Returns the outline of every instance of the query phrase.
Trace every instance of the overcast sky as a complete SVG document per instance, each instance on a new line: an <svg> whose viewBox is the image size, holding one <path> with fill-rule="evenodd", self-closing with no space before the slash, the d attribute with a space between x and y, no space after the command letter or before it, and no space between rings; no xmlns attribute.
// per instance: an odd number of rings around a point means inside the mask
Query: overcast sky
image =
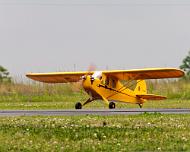
<svg viewBox="0 0 190 152"><path fill-rule="evenodd" d="M187 54L190 49L190 4L189 0L119 0L85 0L7 0L0 0L0 64L7 68L13 75L23 75L27 72L73 71L76 64L76 70L85 70L91 64L95 64L98 69L125 69L151 67L179 67L183 59Z"/></svg>

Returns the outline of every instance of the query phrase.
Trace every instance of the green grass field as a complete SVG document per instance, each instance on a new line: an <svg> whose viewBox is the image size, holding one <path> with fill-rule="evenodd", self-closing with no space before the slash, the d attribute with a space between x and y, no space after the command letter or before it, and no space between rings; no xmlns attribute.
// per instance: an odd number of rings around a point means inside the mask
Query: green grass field
<svg viewBox="0 0 190 152"><path fill-rule="evenodd" d="M190 151L190 115L163 115L158 113L152 114L148 114L144 114L127 116L120 115L112 116L92 116L88 115L82 116L52 116L4 117L0 117L0 151L83 151L89 152L94 151ZM83 91L72 85L45 85L36 83L38 84L0 84L0 110L9 109L74 109L74 106L77 101L84 101L89 97ZM190 83L187 81L182 80L178 81L148 81L149 93L154 93L167 96L169 99L161 101L150 101L145 103L143 107L146 108L190 108ZM100 101L95 101L84 108L107 108L107 105ZM138 108L137 105L117 103L117 108Z"/></svg>
<svg viewBox="0 0 190 152"><path fill-rule="evenodd" d="M150 114L140 114L142 115L130 116L83 116L37 117L0 117L0 151L90 151L88 152L95 151L190 151L190 115L172 115Z"/></svg>

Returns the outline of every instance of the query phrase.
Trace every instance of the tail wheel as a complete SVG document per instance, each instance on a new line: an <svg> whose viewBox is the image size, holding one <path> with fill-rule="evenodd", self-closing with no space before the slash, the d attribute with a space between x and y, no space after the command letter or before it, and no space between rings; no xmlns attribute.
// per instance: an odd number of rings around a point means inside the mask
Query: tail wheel
<svg viewBox="0 0 190 152"><path fill-rule="evenodd" d="M78 101L75 105L75 109L82 109L82 104L79 102Z"/></svg>
<svg viewBox="0 0 190 152"><path fill-rule="evenodd" d="M110 102L109 105L109 109L115 109L115 103L114 102Z"/></svg>

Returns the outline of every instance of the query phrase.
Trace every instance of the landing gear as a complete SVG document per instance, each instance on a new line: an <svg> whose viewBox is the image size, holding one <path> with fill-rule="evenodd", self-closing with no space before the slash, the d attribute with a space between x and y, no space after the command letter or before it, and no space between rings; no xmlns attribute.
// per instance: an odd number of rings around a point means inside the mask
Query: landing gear
<svg viewBox="0 0 190 152"><path fill-rule="evenodd" d="M90 98L83 104L82 104L79 102L78 101L75 105L75 109L82 109L83 106L95 100Z"/></svg>
<svg viewBox="0 0 190 152"><path fill-rule="evenodd" d="M82 104L79 102L78 101L75 105L75 109L82 109Z"/></svg>
<svg viewBox="0 0 190 152"><path fill-rule="evenodd" d="M143 104L139 104L139 107L142 108Z"/></svg>
<svg viewBox="0 0 190 152"><path fill-rule="evenodd" d="M115 109L115 103L114 102L110 102L109 105L109 109Z"/></svg>

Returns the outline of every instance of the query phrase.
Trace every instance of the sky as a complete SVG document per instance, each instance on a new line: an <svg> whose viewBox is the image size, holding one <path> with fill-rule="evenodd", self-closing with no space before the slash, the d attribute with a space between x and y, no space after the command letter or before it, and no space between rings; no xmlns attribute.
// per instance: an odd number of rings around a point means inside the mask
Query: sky
<svg viewBox="0 0 190 152"><path fill-rule="evenodd" d="M43 72L87 70L89 65L96 65L97 70L112 69L134 69L152 67L179 67L183 59L190 50L190 1L186 0L94 0L5 0L0 0L0 64L8 69L12 76L24 75L29 72Z"/></svg>

